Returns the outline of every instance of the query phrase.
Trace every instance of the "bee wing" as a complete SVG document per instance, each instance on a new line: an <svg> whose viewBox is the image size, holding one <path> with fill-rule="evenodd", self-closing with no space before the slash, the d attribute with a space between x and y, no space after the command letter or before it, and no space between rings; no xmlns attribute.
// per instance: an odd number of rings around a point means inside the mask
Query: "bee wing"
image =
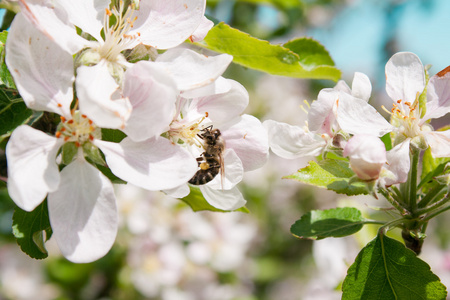
<svg viewBox="0 0 450 300"><path fill-rule="evenodd" d="M223 190L225 174L225 169L224 162L223 153L220 153L219 156L220 169L221 183L222 190Z"/></svg>

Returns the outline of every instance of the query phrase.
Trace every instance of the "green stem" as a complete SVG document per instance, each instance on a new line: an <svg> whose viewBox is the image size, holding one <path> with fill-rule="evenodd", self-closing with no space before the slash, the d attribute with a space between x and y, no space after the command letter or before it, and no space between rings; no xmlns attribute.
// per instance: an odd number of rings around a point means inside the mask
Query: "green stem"
<svg viewBox="0 0 450 300"><path fill-rule="evenodd" d="M409 204L409 208L410 212L414 215L416 210L417 210L417 184L418 166L420 153L420 149L416 148L416 147L411 145L411 166L410 171L408 176L409 192L409 201L408 199Z"/></svg>
<svg viewBox="0 0 450 300"><path fill-rule="evenodd" d="M438 185L431 190L422 198L418 204L419 209L422 208L426 207L429 203L435 202L435 200L440 198L446 191L443 189L447 186L443 185Z"/></svg>
<svg viewBox="0 0 450 300"><path fill-rule="evenodd" d="M392 195L392 194L385 190L381 189L380 190L379 192L389 201L389 203L392 205L399 211L402 216L409 214L409 213L402 204L397 201Z"/></svg>
<svg viewBox="0 0 450 300"><path fill-rule="evenodd" d="M421 221L426 222L438 215L450 209L450 206L446 206L448 207L442 208L442 209L431 214L425 217L425 218Z"/></svg>
<svg viewBox="0 0 450 300"><path fill-rule="evenodd" d="M449 199L446 197L444 197L444 198L438 201L427 207L421 209L417 209L415 213L417 214L415 215L422 215L429 212L434 210L439 207L447 203Z"/></svg>

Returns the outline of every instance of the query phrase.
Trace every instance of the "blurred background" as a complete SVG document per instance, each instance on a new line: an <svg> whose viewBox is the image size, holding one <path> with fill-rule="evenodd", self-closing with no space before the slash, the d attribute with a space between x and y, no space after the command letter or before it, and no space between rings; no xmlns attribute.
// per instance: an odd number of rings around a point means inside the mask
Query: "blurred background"
<svg viewBox="0 0 450 300"><path fill-rule="evenodd" d="M248 201L247 206L251 213L228 213L194 212L182 202L159 193L148 192L129 185L116 186L121 219L119 233L115 244L107 256L92 264L73 264L63 258L51 239L47 245L50 257L42 261L31 259L20 251L11 233L12 214L15 206L5 190L0 190L0 299L128 299L185 300L254 300L341 299L340 285L360 249L376 235L376 227L367 226L354 237L316 241L299 240L290 234L289 227L309 210L346 206L358 207L369 217L383 218L384 213L376 209L388 205L381 200L374 200L370 197L346 197L281 178L307 165L308 159L285 160L272 155L264 168L246 174L240 188ZM302 0L208 0L207 17L229 24L258 38L269 40L273 43L283 43L295 37L308 36L317 39L328 49L337 67L343 71L343 79L350 84L355 71L366 73L371 79L374 89L371 101L378 110L383 103L390 108L390 101L384 91L384 65L392 54L399 51L412 51L420 57L424 65L431 64L430 75L435 74L450 64L450 1L442 0ZM304 100L312 102L321 88L331 87L336 83L328 81L292 79L274 76L232 65L224 76L241 82L250 92L250 103L247 112L263 120L270 119L303 126L306 114L301 108ZM421 256L441 279L446 286L450 286L449 222L442 216L431 223ZM2 9L3 18L9 18L11 14Z"/></svg>

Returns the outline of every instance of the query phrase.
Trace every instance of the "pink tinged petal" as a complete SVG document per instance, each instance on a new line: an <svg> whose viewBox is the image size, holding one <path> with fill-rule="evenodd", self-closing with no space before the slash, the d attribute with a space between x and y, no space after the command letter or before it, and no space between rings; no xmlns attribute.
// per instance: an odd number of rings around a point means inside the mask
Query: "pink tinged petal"
<svg viewBox="0 0 450 300"><path fill-rule="evenodd" d="M242 162L245 172L257 169L263 166L267 162L269 150L269 145L267 132L258 119L250 115L243 115L243 116L236 118L228 123L219 128L226 142L226 148L234 150Z"/></svg>
<svg viewBox="0 0 450 300"><path fill-rule="evenodd" d="M27 106L32 109L54 112L69 118L70 116L70 104L73 99L73 91L72 87L74 79L73 70L73 60L72 56L46 37L38 30L25 20L22 14L18 14L14 20L9 33L6 45L6 63L14 78L17 87ZM57 68L58 72L54 72Z"/></svg>
<svg viewBox="0 0 450 300"><path fill-rule="evenodd" d="M359 98L368 102L371 95L372 88L370 80L367 75L364 74L359 72L355 72L355 73L352 84L352 90L351 94L355 97Z"/></svg>
<svg viewBox="0 0 450 300"><path fill-rule="evenodd" d="M60 181L59 170L55 160L58 150L62 146L63 141L50 136L44 133L26 125L22 125L14 130L6 147L6 154L8 162L8 191L10 196L19 207L27 211L31 211L43 201L49 192L56 190Z"/></svg>
<svg viewBox="0 0 450 300"><path fill-rule="evenodd" d="M182 97L187 98L195 98L224 93L230 91L231 87L231 82L234 80L224 78L221 76L214 81L212 83L202 87L196 89L185 91L183 91L180 93Z"/></svg>
<svg viewBox="0 0 450 300"><path fill-rule="evenodd" d="M95 140L94 144L100 148L105 155L107 163L113 173L120 178L134 185L150 190L162 190L175 188L187 182L196 172L198 167L196 161L188 151L164 138L159 137L140 142L133 142L130 138L125 138L120 144Z"/></svg>
<svg viewBox="0 0 450 300"><path fill-rule="evenodd" d="M59 6L58 2L46 0L18 0L21 7L21 11L25 18L31 23L33 27L40 31L52 41L71 54L74 54L84 48L87 43L87 41L78 35L74 26L70 22L68 18L68 14L63 7Z"/></svg>
<svg viewBox="0 0 450 300"><path fill-rule="evenodd" d="M421 61L414 53L406 52L400 52L393 55L387 63L385 68L386 76L386 89L387 93L393 101L401 100L405 102L406 101L411 103L415 100L417 92L421 93L425 86L425 78L424 69Z"/></svg>
<svg viewBox="0 0 450 300"><path fill-rule="evenodd" d="M358 177L364 180L373 180L378 178L381 170L386 161L386 151L384 143L376 136L360 134L352 137L346 144L343 154L344 156L349 157L351 169L356 173Z"/></svg>
<svg viewBox="0 0 450 300"><path fill-rule="evenodd" d="M389 186L393 184L406 182L410 168L410 140L409 138L404 141L393 148L387 152L387 164L386 169L394 174L393 178L388 177L384 178L379 178L385 186Z"/></svg>
<svg viewBox="0 0 450 300"><path fill-rule="evenodd" d="M157 57L156 62L164 67L168 73L172 76L176 82L177 86L180 91L186 91L206 86L213 82L221 76L233 59L232 55L222 54L215 56L206 56L193 51L189 49L179 48L169 50Z"/></svg>
<svg viewBox="0 0 450 300"><path fill-rule="evenodd" d="M106 63L104 61L92 67L82 66L77 69L76 88L81 112L87 115L98 127L120 129L124 128L125 124L131 113L131 105L127 98L122 98L119 94L119 87L115 81L111 76L108 70Z"/></svg>
<svg viewBox="0 0 450 300"><path fill-rule="evenodd" d="M217 189L230 190L242 180L244 171L243 166L241 161L235 152L231 149L226 149L223 155L224 165L224 169L223 173L224 177L221 176L221 172L211 181L207 185L213 189Z"/></svg>
<svg viewBox="0 0 450 300"><path fill-rule="evenodd" d="M246 200L244 199L242 194L237 187L227 190L214 189L208 186L200 186L200 189L203 195L209 204L219 209L226 210L235 210L242 207L246 204Z"/></svg>
<svg viewBox="0 0 450 300"><path fill-rule="evenodd" d="M432 76L428 84L427 91L427 96L428 102L426 108L426 113L421 122L434 118L438 118L443 116L450 112L450 68L448 67L437 74Z"/></svg>
<svg viewBox="0 0 450 300"><path fill-rule="evenodd" d="M346 94L341 94L338 101L337 118L338 123L341 129L348 133L355 134L365 134L377 136L379 137L393 130L394 127L373 107L364 100L359 99Z"/></svg>
<svg viewBox="0 0 450 300"><path fill-rule="evenodd" d="M61 171L61 182L57 191L49 194L48 199L49 215L54 237L62 253L68 260L78 263L86 263L94 261L102 257L109 251L113 244L117 233L118 225L118 219L116 201L112 184L101 172L89 164L83 157L79 157Z"/></svg>
<svg viewBox="0 0 450 300"><path fill-rule="evenodd" d="M308 156L315 156L320 155L326 146L326 142L319 136L310 132L306 132L300 127L274 121L268 120L263 123L268 133L269 143L271 150L277 155L283 158L291 159Z"/></svg>
<svg viewBox="0 0 450 300"><path fill-rule="evenodd" d="M228 92L195 99L192 101L191 108L196 110L198 113L203 114L207 112L209 117L213 123L224 123L235 117L240 115L248 105L249 101L249 96L247 90L239 83L233 80L227 80L231 88Z"/></svg>
<svg viewBox="0 0 450 300"><path fill-rule="evenodd" d="M133 108L124 130L130 138L136 141L142 141L152 137L158 136L169 129L169 125L173 118L177 96L177 92L174 81L166 74L157 68L155 64L151 62L138 62L125 73L123 93L127 96Z"/></svg>
<svg viewBox="0 0 450 300"><path fill-rule="evenodd" d="M325 133L331 136L333 135L333 128L335 125L335 113L334 108L337 101L339 97L339 92L333 89L322 89L319 93L317 100L312 103L309 111L308 112L308 126L310 131L320 134Z"/></svg>
<svg viewBox="0 0 450 300"><path fill-rule="evenodd" d="M201 22L200 24L191 36L190 39L193 42L198 42L203 40L209 31L214 25L214 23L206 18L207 17L203 17Z"/></svg>
<svg viewBox="0 0 450 300"><path fill-rule="evenodd" d="M445 130L447 131L436 131L428 132L424 135L427 142L430 147L433 157L450 157L450 130Z"/></svg>
<svg viewBox="0 0 450 300"><path fill-rule="evenodd" d="M101 36L101 31L103 28L103 21L105 14L105 9L109 7L111 0L85 0L81 1L65 0L59 0L60 5L65 8L70 22L81 29L84 32L88 33L92 36L98 41L103 40Z"/></svg>
<svg viewBox="0 0 450 300"><path fill-rule="evenodd" d="M134 30L129 34L140 34L140 39L142 43L161 49L168 49L177 46L190 37L203 22L206 0L174 0L154 1L140 1L140 9L137 13L137 19L134 24Z"/></svg>

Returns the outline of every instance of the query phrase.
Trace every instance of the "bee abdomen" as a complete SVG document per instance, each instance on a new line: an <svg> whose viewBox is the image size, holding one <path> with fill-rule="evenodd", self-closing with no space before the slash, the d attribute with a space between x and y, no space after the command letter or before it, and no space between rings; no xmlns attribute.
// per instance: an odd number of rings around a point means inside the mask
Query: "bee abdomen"
<svg viewBox="0 0 450 300"><path fill-rule="evenodd" d="M196 185L202 185L207 183L214 179L215 177L219 172L220 166L214 166L205 170L199 169L196 173L188 182L191 184Z"/></svg>

